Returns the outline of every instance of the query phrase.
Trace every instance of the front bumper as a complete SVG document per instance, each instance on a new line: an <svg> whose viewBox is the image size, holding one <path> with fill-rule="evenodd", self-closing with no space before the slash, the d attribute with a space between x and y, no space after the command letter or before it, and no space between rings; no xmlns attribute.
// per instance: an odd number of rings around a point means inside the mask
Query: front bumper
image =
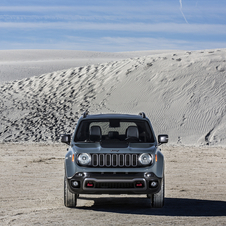
<svg viewBox="0 0 226 226"><path fill-rule="evenodd" d="M71 179L67 179L70 191L73 193L82 194L153 194L158 192L161 188L162 179L157 177L154 173L150 172L151 173L118 173L102 173L98 172L86 173L80 172L75 174Z"/></svg>

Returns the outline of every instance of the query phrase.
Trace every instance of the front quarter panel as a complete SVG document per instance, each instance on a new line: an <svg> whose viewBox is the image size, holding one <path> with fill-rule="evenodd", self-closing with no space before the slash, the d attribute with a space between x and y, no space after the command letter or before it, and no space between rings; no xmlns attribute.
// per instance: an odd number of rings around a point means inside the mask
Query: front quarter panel
<svg viewBox="0 0 226 226"><path fill-rule="evenodd" d="M71 178L74 174L76 170L76 165L74 161L72 161L72 157L74 153L75 154L73 149L74 148L70 147L66 155L65 156L65 175L67 178Z"/></svg>
<svg viewBox="0 0 226 226"><path fill-rule="evenodd" d="M157 162L155 161L154 167L154 171L157 177L162 178L164 175L164 169L165 165L164 161L164 157L160 150L159 149L158 147L156 152L157 156Z"/></svg>

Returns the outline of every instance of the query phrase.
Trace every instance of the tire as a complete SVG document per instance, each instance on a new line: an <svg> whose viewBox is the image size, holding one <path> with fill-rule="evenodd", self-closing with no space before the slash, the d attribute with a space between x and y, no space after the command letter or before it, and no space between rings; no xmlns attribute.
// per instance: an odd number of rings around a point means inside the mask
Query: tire
<svg viewBox="0 0 226 226"><path fill-rule="evenodd" d="M69 188L68 187L68 183L66 178L64 178L64 205L67 207L76 207L77 203L77 196L79 195L70 192Z"/></svg>
<svg viewBox="0 0 226 226"><path fill-rule="evenodd" d="M165 179L164 175L162 179L161 190L157 193L152 195L152 207L155 208L162 208L164 206L164 202L165 188Z"/></svg>

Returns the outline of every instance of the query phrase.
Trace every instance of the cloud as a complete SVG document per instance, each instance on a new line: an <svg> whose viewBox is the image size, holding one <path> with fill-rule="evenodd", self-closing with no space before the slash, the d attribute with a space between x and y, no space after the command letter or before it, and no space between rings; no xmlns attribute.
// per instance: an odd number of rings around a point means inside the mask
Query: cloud
<svg viewBox="0 0 226 226"><path fill-rule="evenodd" d="M65 37L64 41L60 40L55 41L50 43L45 42L41 43L29 42L24 43L20 42L0 42L0 49L6 49L7 45L10 49L48 49L83 50L93 51L112 52L134 51L157 50L177 49L186 50L194 50L211 49L222 48L222 46L226 46L226 42L213 42L194 41L177 39L155 38L147 38L143 37L139 38L129 37L111 37L91 38L75 36L69 36Z"/></svg>
<svg viewBox="0 0 226 226"><path fill-rule="evenodd" d="M158 5L154 4L153 3L151 8L150 5L143 4L138 7L136 6L138 5L132 5L128 4L125 6L121 6L121 8L118 4L108 5L101 4L101 5L92 4L90 5L79 5L67 6L63 5L63 6L59 5L51 6L44 5L30 6L1 6L0 8L0 12L12 12L16 13L18 12L31 13L50 12L58 12L71 13L78 14L82 11L83 12L89 12L91 11L92 13L99 12L115 14L117 14L120 12L127 12L134 13L132 12L146 13L151 11L154 12L163 12L172 11L176 12L175 8L170 5L168 5L164 7L158 8Z"/></svg>
<svg viewBox="0 0 226 226"><path fill-rule="evenodd" d="M216 24L189 24L163 23L158 23L154 24L146 23L116 23L80 22L47 22L46 23L42 22L30 22L26 23L22 22L21 23L13 22L0 22L0 28L9 29L37 29L60 30L78 30L101 31L116 31L121 32L119 31L138 32L146 32L144 33L153 32L176 33L180 33L213 34L226 34L226 25Z"/></svg>

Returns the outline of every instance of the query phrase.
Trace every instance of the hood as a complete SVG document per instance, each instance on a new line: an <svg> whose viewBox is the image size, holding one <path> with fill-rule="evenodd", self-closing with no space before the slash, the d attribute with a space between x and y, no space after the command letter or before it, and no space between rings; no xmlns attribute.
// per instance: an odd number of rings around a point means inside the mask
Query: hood
<svg viewBox="0 0 226 226"><path fill-rule="evenodd" d="M109 147L104 147L98 142L94 143L77 143L72 146L72 147L76 153L85 153L83 152L90 153L132 153L155 152L156 148L157 148L154 144L148 143L130 143L125 146L127 147L115 147L117 146Z"/></svg>

